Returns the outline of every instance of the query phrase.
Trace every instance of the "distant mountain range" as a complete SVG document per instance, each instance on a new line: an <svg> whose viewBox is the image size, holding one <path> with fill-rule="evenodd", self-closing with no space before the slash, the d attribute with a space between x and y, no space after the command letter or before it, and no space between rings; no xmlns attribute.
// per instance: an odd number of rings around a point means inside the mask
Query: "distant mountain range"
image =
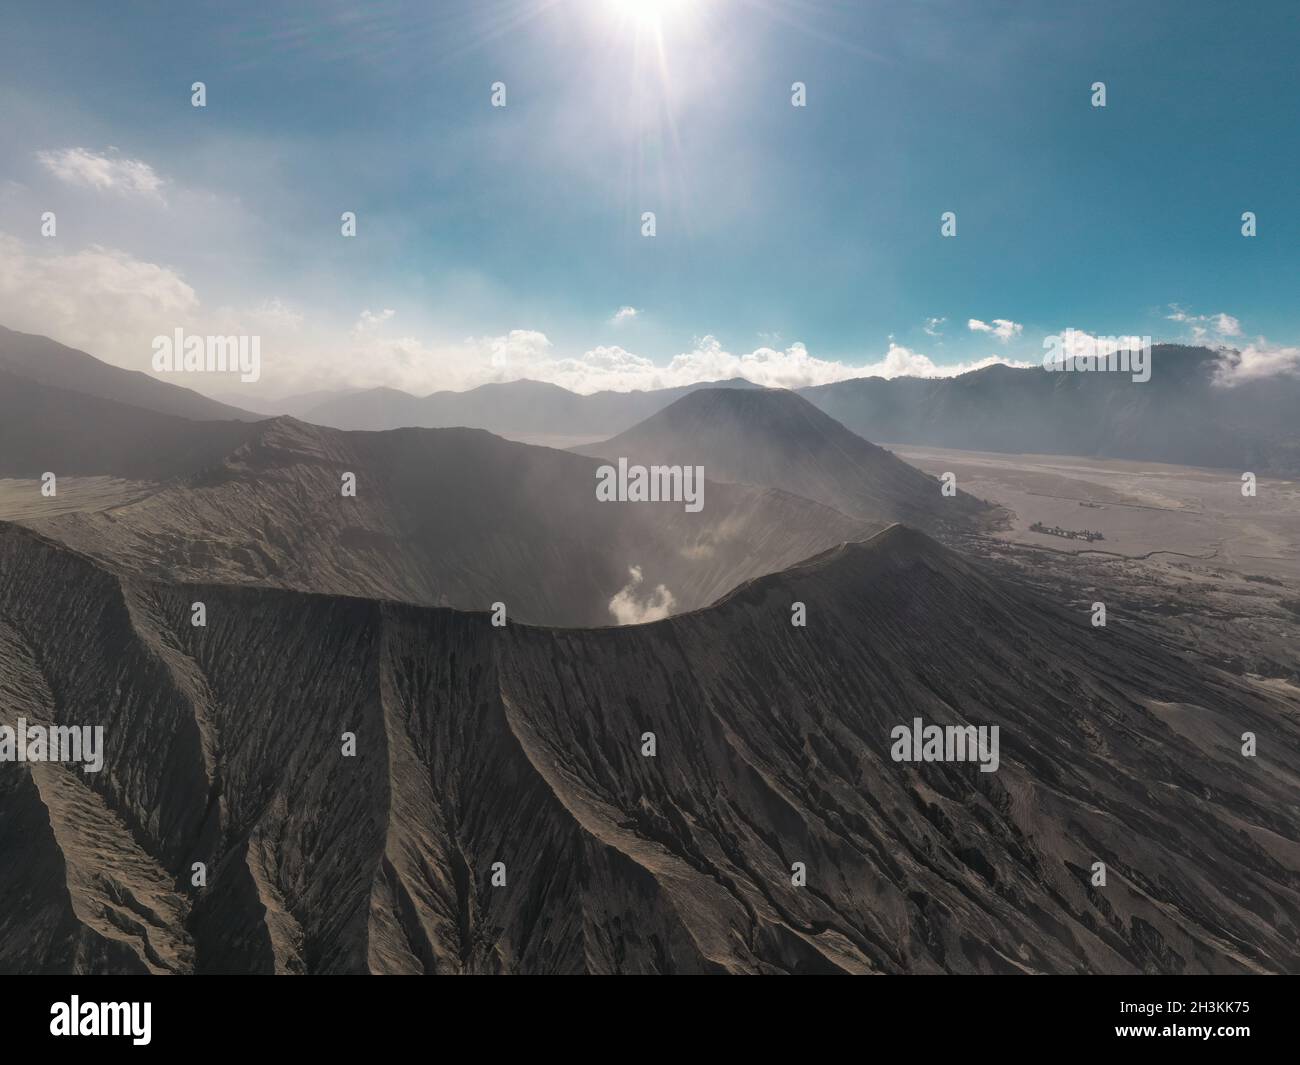
<svg viewBox="0 0 1300 1065"><path fill-rule="evenodd" d="M649 625L594 631L491 626L489 615L252 587L150 581L122 575L28 530L0 523L0 724L102 725L104 768L0 762L0 969L11 972L300 973L1294 972L1300 964L1300 895L1292 851L1300 736L1295 717L1243 682L994 580L922 535L899 526L748 583L709 608ZM967 762L896 761L893 730L924 724L999 728L998 771ZM1251 771L1236 749L1243 729L1266 736L1268 771ZM807 628L790 625L791 603L807 604ZM205 602L207 626L191 625L193 601Z"/></svg>
<svg viewBox="0 0 1300 1065"><path fill-rule="evenodd" d="M805 399L862 438L886 443L977 450L1125 458L1300 476L1300 378L1283 374L1228 386L1218 382L1225 356L1205 348L1157 344L1152 350L1151 380L1139 384L1123 372L1073 373L995 366L950 378L861 378L797 390ZM253 420L279 413L328 427L355 430L462 427L481 428L507 438L566 447L617 436L691 393L705 389L758 389L740 379L648 391L580 395L551 384L523 380L419 397L394 389L316 391L277 402L249 399L261 414L225 404L143 374L118 369L51 340L0 328L0 373L184 418Z"/></svg>
<svg viewBox="0 0 1300 1065"><path fill-rule="evenodd" d="M1151 380L1139 383L1119 372L1066 372L993 366L952 378L865 378L801 390L801 394L854 432L882 441L973 450L1060 454L1131 459L1284 474L1300 473L1300 379L1285 374L1228 386L1216 382L1223 364L1218 354L1203 348L1157 345L1151 351Z"/></svg>
<svg viewBox="0 0 1300 1065"><path fill-rule="evenodd" d="M1285 374L1228 386L1218 383L1221 355L1204 348L1157 344L1152 350L1152 379L1139 383L1122 373L1049 372L1043 369L994 366L950 378L866 377L798 390L798 394L856 434L871 441L972 450L1126 458L1288 475L1300 474L1300 379ZM578 395L557 386L526 381L487 385L461 393L442 392L421 398L386 388L290 405L303 420L345 428L385 429L403 425L476 426L516 439L585 442L622 433L692 391L707 388L756 388L747 382L734 380L644 392Z"/></svg>
<svg viewBox="0 0 1300 1065"><path fill-rule="evenodd" d="M480 386L464 392L437 392L421 398L389 387L347 394L306 406L300 416L305 420L344 429L378 430L409 426L435 428L469 426L512 437L613 435L630 427L685 395L702 388L758 388L746 380L739 379L651 391L605 392L581 395L552 384L526 380Z"/></svg>

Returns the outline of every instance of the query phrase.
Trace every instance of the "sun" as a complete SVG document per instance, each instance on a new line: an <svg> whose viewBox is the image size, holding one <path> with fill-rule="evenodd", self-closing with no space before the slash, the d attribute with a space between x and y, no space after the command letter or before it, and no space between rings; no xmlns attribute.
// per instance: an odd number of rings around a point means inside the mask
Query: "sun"
<svg viewBox="0 0 1300 1065"><path fill-rule="evenodd" d="M689 6L689 0L605 0L606 4L611 8L624 20L635 23L644 28L659 29L679 15Z"/></svg>

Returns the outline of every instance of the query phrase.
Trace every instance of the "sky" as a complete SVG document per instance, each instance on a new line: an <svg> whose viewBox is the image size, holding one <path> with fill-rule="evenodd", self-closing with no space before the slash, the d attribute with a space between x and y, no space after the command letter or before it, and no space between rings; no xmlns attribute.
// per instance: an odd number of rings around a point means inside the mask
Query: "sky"
<svg viewBox="0 0 1300 1065"><path fill-rule="evenodd" d="M790 388L872 373L948 374L992 361L1039 364L1047 337L1065 331L1234 346L1273 366L1298 367L1300 27L1293 2L970 3L965 0L501 0L341 3L103 4L8 0L0 43L0 324L56 338L121 366L149 371L155 335L242 333L261 337L263 395L383 385L420 393L529 376L584 391L654 387L735 376ZM214 379L193 385L213 395L249 386ZM941 236L941 215L956 213L956 236ZM356 213L356 236L342 236L342 213ZM1245 211L1256 215L1257 236L1241 235ZM193 107L192 84L202 81L207 106ZM1093 107L1095 82L1105 83L1106 107ZM42 234L43 213L55 213L55 235ZM643 212L654 212L655 234L643 235Z"/></svg>

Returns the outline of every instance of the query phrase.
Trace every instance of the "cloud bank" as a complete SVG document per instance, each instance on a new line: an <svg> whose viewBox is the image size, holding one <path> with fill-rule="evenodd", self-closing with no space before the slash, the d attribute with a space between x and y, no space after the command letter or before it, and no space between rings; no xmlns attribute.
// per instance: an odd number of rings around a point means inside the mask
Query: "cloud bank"
<svg viewBox="0 0 1300 1065"><path fill-rule="evenodd" d="M363 307L349 328L315 324L307 313L273 296L249 307L207 306L181 274L168 266L139 259L123 251L96 245L70 252L0 233L0 323L20 330L43 334L129 369L149 371L152 338L180 327L195 334L255 334L261 336L266 394L330 388L387 386L423 395L440 389L463 390L487 383L527 378L553 383L578 392L643 390L739 377L770 387L798 388L865 376L949 376L994 364L1031 365L995 355L959 364L939 365L926 354L891 342L882 357L857 364L814 356L802 342L733 351L714 336L704 336L663 364L619 345L600 345L574 353L561 353L545 333L529 328L452 340L433 340L403 328L401 313L391 307Z"/></svg>
<svg viewBox="0 0 1300 1065"><path fill-rule="evenodd" d="M892 342L881 359L859 364L823 359L810 354L804 344L796 342L782 348L762 346L746 352L732 352L716 336L699 337L690 351L677 354L665 366L616 345L599 346L575 356L557 356L544 334L518 331L506 337L477 342L490 343L503 360L499 365L510 373L501 380L523 377L553 382L576 392L647 390L742 377L762 386L794 389L866 376L894 377L903 376L944 377L996 364L1028 367L1032 363L1012 361L997 355L959 364L937 365L929 356Z"/></svg>
<svg viewBox="0 0 1300 1065"><path fill-rule="evenodd" d="M1041 364L995 354L954 364L938 364L930 355L892 341L878 358L855 362L817 357L801 342L765 344L737 352L712 335L702 336L664 364L615 343L565 353L542 331L524 328L478 336L434 339L404 327L402 312L390 306L361 307L350 325L320 322L317 317L272 295L251 307L209 306L177 270L97 243L69 252L53 242L26 242L0 231L0 324L53 338L125 368L150 372L151 339L180 327L195 334L261 336L263 375L257 394L264 397L319 389L391 387L421 395L442 389L457 390L524 378L553 383L577 392L647 390L741 377L760 385L795 389L862 377L948 377L994 365L1027 367ZM1225 313L1194 315L1173 304L1168 319L1191 326L1195 342L1217 341L1222 350L1218 382L1226 386L1280 374L1300 374L1300 348L1280 346L1260 336L1239 349L1222 347L1243 334L1239 319ZM1019 336L1024 327L1002 318L986 323L971 318L971 332ZM1075 331L1077 344L1097 343L1087 332ZM931 319L926 324L937 331L942 319ZM237 403L238 388L223 396ZM212 382L195 381L193 386L212 388Z"/></svg>

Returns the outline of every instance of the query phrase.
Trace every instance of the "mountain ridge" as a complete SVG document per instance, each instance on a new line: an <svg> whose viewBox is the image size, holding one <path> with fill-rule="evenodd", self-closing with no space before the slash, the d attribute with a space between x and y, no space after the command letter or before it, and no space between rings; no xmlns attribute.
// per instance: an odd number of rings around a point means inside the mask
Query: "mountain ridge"
<svg viewBox="0 0 1300 1065"><path fill-rule="evenodd" d="M147 373L120 368L84 352L41 335L23 333L0 325L0 370L44 386L63 389L163 414L195 420L226 420L257 421L264 416L214 400L194 390L162 380Z"/></svg>

